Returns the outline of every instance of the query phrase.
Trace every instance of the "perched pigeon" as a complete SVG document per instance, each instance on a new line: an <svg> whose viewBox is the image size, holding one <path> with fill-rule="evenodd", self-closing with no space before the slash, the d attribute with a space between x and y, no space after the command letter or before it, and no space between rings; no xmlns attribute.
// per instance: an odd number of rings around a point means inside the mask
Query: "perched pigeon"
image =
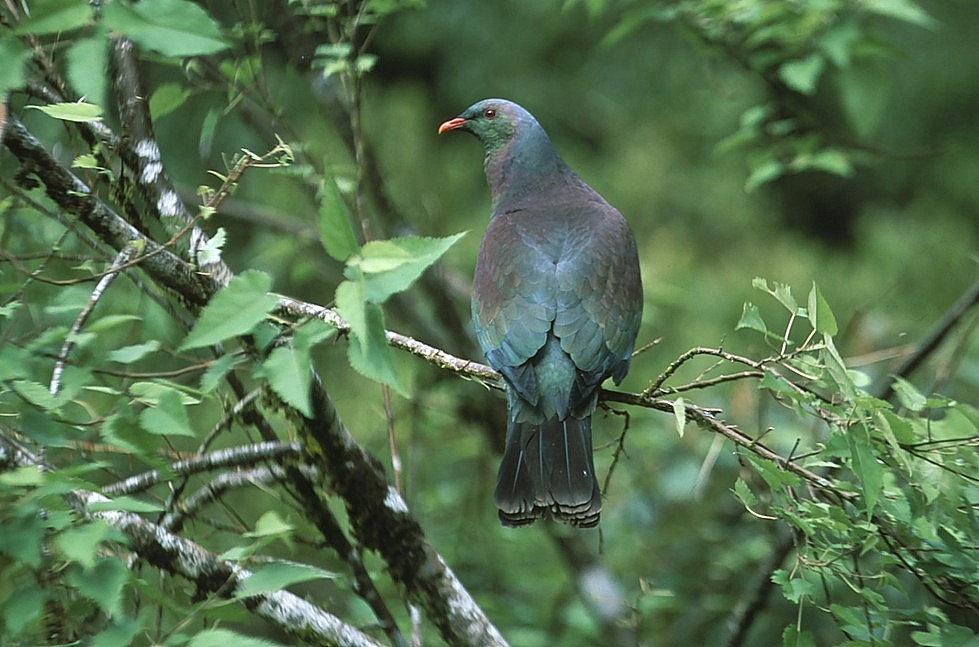
<svg viewBox="0 0 979 647"><path fill-rule="evenodd" d="M602 383L609 375L618 384L627 373L642 313L643 294L635 239L625 219L561 160L538 121L520 105L501 99L485 99L466 109L461 115L440 125L438 133L461 129L477 136L485 147L484 167L492 199L492 215L477 258L472 299L472 316L476 335L490 365L504 376L509 417L504 456L498 474L495 499L503 525L520 527L547 515L579 527L594 527L600 519L601 496L592 458L591 419Z"/></svg>

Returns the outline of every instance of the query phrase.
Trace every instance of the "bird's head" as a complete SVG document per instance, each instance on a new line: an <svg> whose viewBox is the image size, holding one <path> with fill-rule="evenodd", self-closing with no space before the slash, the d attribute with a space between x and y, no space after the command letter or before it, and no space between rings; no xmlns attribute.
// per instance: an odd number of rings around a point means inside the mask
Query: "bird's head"
<svg viewBox="0 0 979 647"><path fill-rule="evenodd" d="M533 116L519 105L503 99L484 99L472 105L455 118L442 123L437 130L439 134L455 130L465 131L471 133L481 140L489 153L505 147L518 133L539 128Z"/></svg>
<svg viewBox="0 0 979 647"><path fill-rule="evenodd" d="M439 134L455 130L461 130L474 134L482 143L485 149L484 168L495 208L502 200L526 194L528 187L540 188L543 183L563 177L562 170L566 168L553 148L544 130L529 112L515 103L502 99L485 99L472 105L455 118L442 123L438 130Z"/></svg>

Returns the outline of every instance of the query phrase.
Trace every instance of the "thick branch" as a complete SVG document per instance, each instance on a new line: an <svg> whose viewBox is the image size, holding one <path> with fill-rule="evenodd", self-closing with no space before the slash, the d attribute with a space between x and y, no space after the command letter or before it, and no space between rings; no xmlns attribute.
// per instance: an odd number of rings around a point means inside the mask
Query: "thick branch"
<svg viewBox="0 0 979 647"><path fill-rule="evenodd" d="M10 117L4 135L4 144L20 161L24 168L33 171L44 184L47 195L65 211L76 216L104 241L119 251L132 244L142 247L142 252L138 257L139 263L155 280L179 294L186 302L202 306L219 287L210 277L196 273L193 268L175 255L144 235L94 195L82 181L63 167L25 127L16 117Z"/></svg>

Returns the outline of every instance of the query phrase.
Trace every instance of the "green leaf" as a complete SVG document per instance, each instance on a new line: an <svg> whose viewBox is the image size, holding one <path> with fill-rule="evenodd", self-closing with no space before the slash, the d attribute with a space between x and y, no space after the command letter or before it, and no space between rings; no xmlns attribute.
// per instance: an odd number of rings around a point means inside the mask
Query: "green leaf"
<svg viewBox="0 0 979 647"><path fill-rule="evenodd" d="M337 261L346 262L348 258L360 250L351 222L351 217L346 204L335 182L328 178L324 183L319 212L319 231L321 243L329 255Z"/></svg>
<svg viewBox="0 0 979 647"><path fill-rule="evenodd" d="M750 508L756 505L758 501L757 498L742 478L739 477L735 480L734 491L737 497L746 507Z"/></svg>
<svg viewBox="0 0 979 647"><path fill-rule="evenodd" d="M291 524L287 522L274 510L266 511L256 522L254 530L243 533L243 536L251 538L258 538L274 536L289 535L294 531L295 527Z"/></svg>
<svg viewBox="0 0 979 647"><path fill-rule="evenodd" d="M761 186L778 178L784 174L785 170L785 165L779 160L775 158L767 158L751 164L751 171L748 178L745 183L745 190L749 192Z"/></svg>
<svg viewBox="0 0 979 647"><path fill-rule="evenodd" d="M808 632L803 632L793 625L789 625L782 633L783 647L818 647L813 635Z"/></svg>
<svg viewBox="0 0 979 647"><path fill-rule="evenodd" d="M81 122L100 121L102 118L102 111L100 107L91 103L79 102L64 102L62 103L56 103L43 106L26 106L29 108L36 109L55 119L72 122Z"/></svg>
<svg viewBox="0 0 979 647"><path fill-rule="evenodd" d="M164 83L157 87L150 97L149 102L149 106L150 114L154 122L182 106L190 96L190 92L180 85L173 83Z"/></svg>
<svg viewBox="0 0 979 647"><path fill-rule="evenodd" d="M940 24L912 0L863 0L862 7L867 11L927 28L937 28Z"/></svg>
<svg viewBox="0 0 979 647"><path fill-rule="evenodd" d="M359 256L351 260L350 267L360 270L364 283L364 298L371 303L381 303L393 294L407 289L421 274L425 269L434 263L457 241L466 233L465 232L442 238L432 238L411 236L379 241L372 241L364 245Z"/></svg>
<svg viewBox="0 0 979 647"><path fill-rule="evenodd" d="M824 171L842 177L851 177L855 171L849 155L839 149L831 148L827 148L804 156L800 156L796 159L803 162L806 169L812 169Z"/></svg>
<svg viewBox="0 0 979 647"><path fill-rule="evenodd" d="M193 405L197 404L201 401L185 391L185 387L180 387L169 384L163 381L154 381L152 382L136 382L130 385L128 389L128 393L141 402L155 406L164 395L176 394L183 405Z"/></svg>
<svg viewBox="0 0 979 647"><path fill-rule="evenodd" d="M86 99L101 106L105 106L108 93L108 76L106 72L108 65L108 53L109 41L99 29L94 37L81 38L70 47L67 53L67 73L70 84Z"/></svg>
<svg viewBox="0 0 979 647"><path fill-rule="evenodd" d="M0 100L4 97L8 89L20 87L24 84L25 78L24 64L31 57L31 50L18 39L8 37L0 39L0 60L5 61L0 67Z"/></svg>
<svg viewBox="0 0 979 647"><path fill-rule="evenodd" d="M685 405L682 397L677 397L673 402L673 408L675 427L680 438L684 437L686 422Z"/></svg>
<svg viewBox="0 0 979 647"><path fill-rule="evenodd" d="M905 379L898 376L894 376L893 389L901 405L909 410L913 412L920 412L925 408L927 399L912 383Z"/></svg>
<svg viewBox="0 0 979 647"><path fill-rule="evenodd" d="M197 251L197 262L201 265L206 265L217 262L221 260L221 251L226 241L227 235L226 231L223 227L219 227L213 235Z"/></svg>
<svg viewBox="0 0 979 647"><path fill-rule="evenodd" d="M118 2L106 3L103 7L103 24L108 28L123 34L145 49L156 51L165 56L174 57L200 56L214 54L227 48L228 44L221 34L218 26L203 8L186 0L154 0L131 5Z"/></svg>
<svg viewBox="0 0 979 647"><path fill-rule="evenodd" d="M204 630L196 634L188 643L188 647L226 647L230 645L237 647L283 647L283 645L268 639L251 637L226 629L217 628Z"/></svg>
<svg viewBox="0 0 979 647"><path fill-rule="evenodd" d="M32 404L40 408L50 410L55 409L60 406L61 402L56 396L51 394L49 388L34 381L18 379L10 382L9 386L20 396Z"/></svg>
<svg viewBox="0 0 979 647"><path fill-rule="evenodd" d="M803 598L811 596L815 592L816 588L814 584L802 577L793 577L789 572L784 569L778 569L773 573L771 578L773 582L781 587L784 596L792 602L799 603Z"/></svg>
<svg viewBox="0 0 979 647"><path fill-rule="evenodd" d="M68 583L76 588L82 595L91 600L110 615L117 616L122 614L123 589L130 580L130 572L118 558L102 558L91 567L83 569L74 569L69 572L67 579Z"/></svg>
<svg viewBox="0 0 979 647"><path fill-rule="evenodd" d="M191 330L178 350L182 351L218 343L226 339L243 335L252 331L276 305L278 298L269 292L271 285L271 276L256 270L248 270L232 279L228 285L216 294L205 307Z"/></svg>
<svg viewBox="0 0 979 647"><path fill-rule="evenodd" d="M12 32L17 35L25 35L30 34L39 35L52 34L70 31L84 26L93 21L92 9L88 2L56 0L32 0L29 5L30 10L27 18L19 24Z"/></svg>
<svg viewBox="0 0 979 647"><path fill-rule="evenodd" d="M846 434L851 449L851 468L858 479L864 496L867 518L871 517L883 487L883 468L878 460L866 426L862 424L857 424L850 427Z"/></svg>
<svg viewBox="0 0 979 647"><path fill-rule="evenodd" d="M310 397L310 390L312 379L311 363L308 351L290 347L281 346L274 349L262 365L262 372L268 380L271 387L286 403L294 407L308 418L312 416Z"/></svg>
<svg viewBox="0 0 979 647"><path fill-rule="evenodd" d="M140 425L146 432L156 435L173 435L195 437L195 433L179 393L171 388L160 395L155 406L148 407L141 412L139 416Z"/></svg>
<svg viewBox="0 0 979 647"><path fill-rule="evenodd" d="M160 342L156 340L151 340L144 343L123 347L109 352L106 357L110 361L125 364L129 364L137 361L148 355L157 351L160 347Z"/></svg>
<svg viewBox="0 0 979 647"><path fill-rule="evenodd" d="M99 318L90 324L87 329L92 332L102 332L121 325L136 322L141 322L142 320L138 315L124 314L113 314L104 316Z"/></svg>
<svg viewBox="0 0 979 647"><path fill-rule="evenodd" d="M92 512L111 510L139 513L150 513L164 511L163 507L157 504L145 501L128 496L122 496L106 501L98 501L88 504L87 509Z"/></svg>
<svg viewBox="0 0 979 647"><path fill-rule="evenodd" d="M743 311L741 317L736 326L736 331L745 328L756 330L764 334L768 332L767 327L762 318L758 307L748 301L743 304Z"/></svg>
<svg viewBox="0 0 979 647"><path fill-rule="evenodd" d="M838 331L837 323L833 314L829 306L814 281L808 297L808 313L814 329L821 334L831 336L835 336Z"/></svg>
<svg viewBox="0 0 979 647"><path fill-rule="evenodd" d="M277 562L266 566L255 572L248 578L240 582L235 592L235 598L241 598L268 592L281 590L290 585L302 582L320 579L335 579L336 574L325 570L302 564L285 562Z"/></svg>
<svg viewBox="0 0 979 647"><path fill-rule="evenodd" d="M77 562L87 568L94 567L100 552L99 546L103 541L115 537L116 533L112 528L102 521L94 521L71 526L55 537L54 542L61 554L68 560Z"/></svg>
<svg viewBox="0 0 979 647"><path fill-rule="evenodd" d="M307 351L320 342L334 337L337 333L336 329L321 319L315 318L305 322L296 329L294 336L294 344L296 348L306 350Z"/></svg>
<svg viewBox="0 0 979 647"><path fill-rule="evenodd" d="M218 122L221 116L221 111L213 107L205 116L202 123L198 139L198 150L201 158L207 158L210 154Z"/></svg>
<svg viewBox="0 0 979 647"><path fill-rule="evenodd" d="M348 360L357 373L391 387L397 392L407 398L407 391L399 379L394 367L393 353L387 343L384 326L383 313L379 305L365 301L363 282L345 281L338 286L335 299L337 312L347 321L350 326L348 349Z"/></svg>
<svg viewBox="0 0 979 647"><path fill-rule="evenodd" d="M780 66L778 73L783 82L790 88L806 95L810 95L814 93L826 62L822 54L814 53L803 59L786 62Z"/></svg>
<svg viewBox="0 0 979 647"><path fill-rule="evenodd" d="M201 378L200 387L201 391L207 393L213 391L233 367L244 361L243 357L237 354L227 354L222 356L208 366Z"/></svg>
<svg viewBox="0 0 979 647"><path fill-rule="evenodd" d="M18 588L13 590L0 606L1 619L4 626L4 635L8 637L15 637L13 644L18 644L16 636L26 628L40 619L42 612L48 609L45 604L47 597L43 591L32 583L28 583ZM8 591L13 587L8 586Z"/></svg>

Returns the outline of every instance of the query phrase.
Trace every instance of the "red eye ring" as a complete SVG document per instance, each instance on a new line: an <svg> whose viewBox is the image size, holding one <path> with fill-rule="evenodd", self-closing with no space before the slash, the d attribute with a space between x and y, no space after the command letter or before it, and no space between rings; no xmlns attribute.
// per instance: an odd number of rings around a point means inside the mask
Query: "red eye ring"
<svg viewBox="0 0 979 647"><path fill-rule="evenodd" d="M493 119L497 115L497 111L496 110L491 108L488 108L484 110L483 116L488 119Z"/></svg>

